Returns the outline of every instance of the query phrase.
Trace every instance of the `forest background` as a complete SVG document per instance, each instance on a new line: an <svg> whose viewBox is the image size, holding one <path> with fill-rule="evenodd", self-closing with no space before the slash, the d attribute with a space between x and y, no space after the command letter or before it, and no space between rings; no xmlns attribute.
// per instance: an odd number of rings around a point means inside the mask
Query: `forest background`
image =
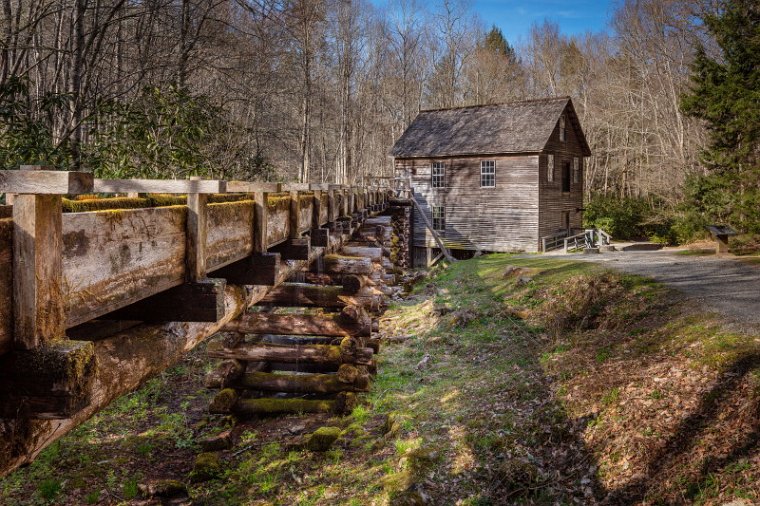
<svg viewBox="0 0 760 506"><path fill-rule="evenodd" d="M748 234L736 243L751 250L760 231L760 9L748 0L624 0L614 5L607 31L567 36L551 21L533 25L526 42L513 47L499 28L488 26L465 0L391 0L381 9L366 0L0 0L0 167L37 163L94 171L99 177L183 177L197 175L226 179L364 182L368 176L392 176L391 146L421 109L485 104L562 95L572 96L594 156L585 161L586 220L619 238L644 237L664 242L684 242L703 235L706 223L725 222Z"/></svg>

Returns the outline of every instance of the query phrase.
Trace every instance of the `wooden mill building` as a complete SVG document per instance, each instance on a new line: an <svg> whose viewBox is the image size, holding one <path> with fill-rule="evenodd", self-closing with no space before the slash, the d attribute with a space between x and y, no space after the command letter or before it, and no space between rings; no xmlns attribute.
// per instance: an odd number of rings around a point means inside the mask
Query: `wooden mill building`
<svg viewBox="0 0 760 506"><path fill-rule="evenodd" d="M445 245L455 253L459 251L508 252L519 251L535 252L541 249L541 238L581 227L583 200L583 159L591 154L570 97L560 97L511 103L421 111L391 149L397 176L410 179L414 197ZM436 243L419 210L415 210L414 233L415 265L425 264L436 253Z"/></svg>

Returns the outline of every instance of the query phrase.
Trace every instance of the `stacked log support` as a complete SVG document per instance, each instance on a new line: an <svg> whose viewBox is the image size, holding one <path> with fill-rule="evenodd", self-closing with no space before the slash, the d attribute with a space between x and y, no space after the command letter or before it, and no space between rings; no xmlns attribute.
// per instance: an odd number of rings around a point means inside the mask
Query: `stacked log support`
<svg viewBox="0 0 760 506"><path fill-rule="evenodd" d="M207 355L223 361L207 376L206 387L221 389L210 405L212 411L247 416L259 416L289 413L344 413L356 406L356 394L368 391L377 366L374 356L382 349L377 333L377 316L385 310L387 297L395 292L394 246L400 241L393 232L409 233L394 222L394 216L377 216L378 212L385 209L383 203L376 203L364 213L353 208L357 205L356 196L349 193L338 203L328 208L330 220L323 229L321 242L326 245L333 237L342 239L344 246L325 255L298 278L299 282L288 282L271 289L254 310L225 325L223 330L246 338L209 345Z"/></svg>

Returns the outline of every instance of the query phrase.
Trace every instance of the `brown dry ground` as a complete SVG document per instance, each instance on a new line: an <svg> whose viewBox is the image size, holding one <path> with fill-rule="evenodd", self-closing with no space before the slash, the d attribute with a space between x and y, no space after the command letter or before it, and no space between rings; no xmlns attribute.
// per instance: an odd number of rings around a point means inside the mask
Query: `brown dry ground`
<svg viewBox="0 0 760 506"><path fill-rule="evenodd" d="M760 341L757 336L727 331L718 317L649 279L607 271L596 265L557 259L493 255L458 263L434 275L386 313L381 330L389 336L406 337L384 347L376 380L363 405L347 417L297 416L241 421L206 414L210 393L201 387L204 373L212 365L198 349L179 366L128 395L43 453L35 463L0 481L0 504L154 504L140 497L137 485L159 477L186 480L198 450L196 439L233 427L233 448L221 452L220 478L188 487L193 504L444 504L480 505L499 504L751 504L760 503ZM342 427L341 439L326 453L303 450L303 435L325 424Z"/></svg>

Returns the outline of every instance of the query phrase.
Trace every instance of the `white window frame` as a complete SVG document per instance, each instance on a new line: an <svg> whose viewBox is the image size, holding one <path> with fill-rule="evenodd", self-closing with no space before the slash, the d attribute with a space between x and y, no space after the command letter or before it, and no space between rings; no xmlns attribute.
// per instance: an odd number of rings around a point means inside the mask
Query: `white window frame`
<svg viewBox="0 0 760 506"><path fill-rule="evenodd" d="M552 183L554 182L554 155L552 154L547 154L547 182Z"/></svg>
<svg viewBox="0 0 760 506"><path fill-rule="evenodd" d="M495 188L496 184L495 171L495 160L482 160L480 166L480 188ZM484 184L484 178L490 179L492 182L492 184ZM491 172L487 172L487 170Z"/></svg>
<svg viewBox="0 0 760 506"><path fill-rule="evenodd" d="M445 166L444 162L432 162L431 167L431 188L441 188L445 187ZM438 174L437 171L441 171Z"/></svg>
<svg viewBox="0 0 760 506"><path fill-rule="evenodd" d="M564 115L562 115L559 120L559 138L561 142L565 142L566 140L566 121Z"/></svg>
<svg viewBox="0 0 760 506"><path fill-rule="evenodd" d="M445 207L442 205L432 205L431 208L431 218L433 229L438 232L444 232L446 228L446 224Z"/></svg>
<svg viewBox="0 0 760 506"><path fill-rule="evenodd" d="M572 180L574 184L580 184L581 180L580 171L580 167L579 158L574 156L573 161L572 171L573 170Z"/></svg>

